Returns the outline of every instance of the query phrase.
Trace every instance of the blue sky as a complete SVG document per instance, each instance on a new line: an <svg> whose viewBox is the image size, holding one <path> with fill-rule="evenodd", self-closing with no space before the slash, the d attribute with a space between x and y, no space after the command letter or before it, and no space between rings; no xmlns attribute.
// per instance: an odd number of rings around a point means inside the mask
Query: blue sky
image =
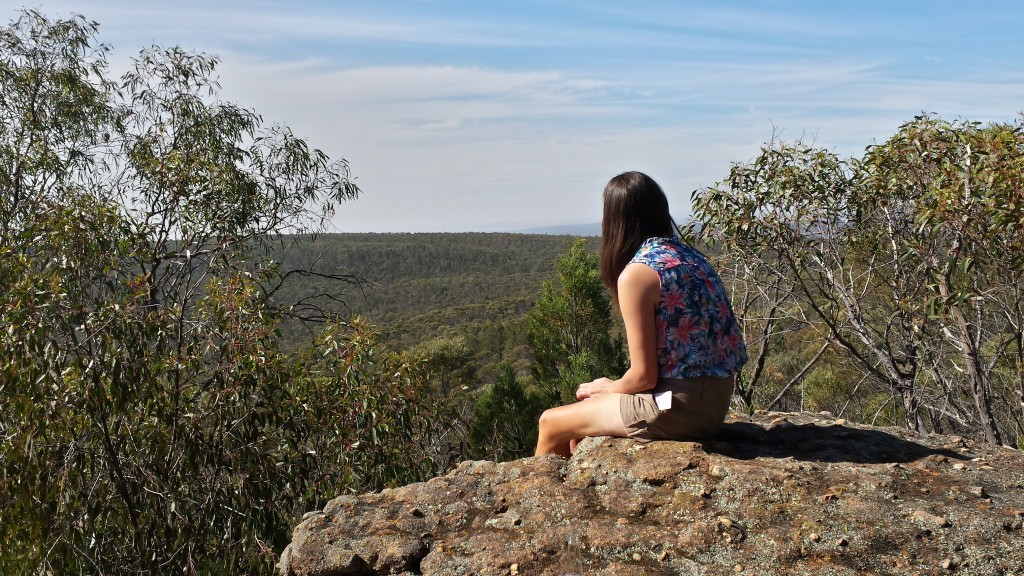
<svg viewBox="0 0 1024 576"><path fill-rule="evenodd" d="M732 163L749 159L777 132L784 141L802 138L845 155L857 155L921 112L987 122L1013 121L1024 108L1024 45L1019 40L1024 2L879 1L841 2L738 1L734 2L469 0L230 2L221 0L161 2L106 0L45 0L31 5L52 16L76 12L100 23L100 40L112 45L111 69L120 75L138 49L155 43L218 54L221 97L255 109L270 123L286 124L331 156L347 158L364 195L340 207L331 231L499 231L600 221L600 192L611 175L634 169L648 172L665 187L677 218L688 217L690 192L725 178ZM15 17L16 4L8 8L7 20Z"/></svg>

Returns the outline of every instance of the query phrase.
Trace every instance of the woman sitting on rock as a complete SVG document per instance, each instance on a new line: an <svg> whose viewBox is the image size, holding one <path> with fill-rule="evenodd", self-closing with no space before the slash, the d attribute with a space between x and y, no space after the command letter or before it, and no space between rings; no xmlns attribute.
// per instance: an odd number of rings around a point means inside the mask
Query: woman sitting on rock
<svg viewBox="0 0 1024 576"><path fill-rule="evenodd" d="M735 376L747 359L746 347L721 280L702 253L678 240L666 197L659 185L647 175L629 171L612 179L604 189L600 274L611 293L625 324L630 366L619 380L604 378L581 384L576 391L577 403L546 410L540 418L536 455L557 454L568 458L577 440L589 436L631 437L641 441L660 439L700 439L713 436L722 424L731 400Z"/></svg>

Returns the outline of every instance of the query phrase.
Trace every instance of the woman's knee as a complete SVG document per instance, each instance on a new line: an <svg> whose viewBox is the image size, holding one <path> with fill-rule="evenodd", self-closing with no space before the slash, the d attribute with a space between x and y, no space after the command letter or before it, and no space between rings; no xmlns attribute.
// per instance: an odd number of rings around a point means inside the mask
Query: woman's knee
<svg viewBox="0 0 1024 576"><path fill-rule="evenodd" d="M540 416L538 425L541 433L551 433L556 426L558 419L558 411L552 407L544 411Z"/></svg>
<svg viewBox="0 0 1024 576"><path fill-rule="evenodd" d="M541 415L539 421L539 434L549 440L559 442L582 436L580 429L578 405L569 405L546 409Z"/></svg>

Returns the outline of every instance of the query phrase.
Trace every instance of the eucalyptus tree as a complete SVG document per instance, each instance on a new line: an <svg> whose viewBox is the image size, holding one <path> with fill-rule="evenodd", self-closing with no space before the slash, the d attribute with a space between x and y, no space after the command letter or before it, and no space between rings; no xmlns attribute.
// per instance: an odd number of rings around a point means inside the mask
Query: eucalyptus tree
<svg viewBox="0 0 1024 576"><path fill-rule="evenodd" d="M852 164L830 152L799 143L789 144L772 141L752 162L734 165L725 181L694 194L694 218L701 222L710 240L721 245L733 245L747 254L759 254L769 266L762 268L769 275L765 282L789 285L821 333L822 351L830 340L845 349L866 372L885 384L898 400L908 428L921 428L918 382L923 365L921 346L927 317L914 303L922 297L921 279L893 253L890 242L901 241L859 194Z"/></svg>
<svg viewBox="0 0 1024 576"><path fill-rule="evenodd" d="M942 327L936 334L951 348L944 361L930 370L954 406L965 396L973 406L973 417L961 406L956 411L991 442L1002 443L1005 427L1013 425L1021 433L1021 409L1024 398L1024 366L1022 362L1021 281L1024 270L1024 145L1024 128L1020 123L983 125L965 121L949 122L923 115L902 126L887 142L869 149L860 168L858 187L864 200L877 212L885 214L889 224L900 231L902 241L893 252L899 260L915 266L926 291L924 301L929 315ZM1000 425L994 404L1017 407L1003 413L1004 425Z"/></svg>
<svg viewBox="0 0 1024 576"><path fill-rule="evenodd" d="M79 17L51 24L39 11L27 10L8 26L0 28L0 191L0 246L14 250L30 239L23 231L30 229L35 218L48 216L55 199L77 195L79 182L95 166L98 153L110 139L113 126L115 84L105 77L108 47L92 41L98 25Z"/></svg>
<svg viewBox="0 0 1024 576"><path fill-rule="evenodd" d="M273 303L272 292L288 274L259 255L258 246L288 233L318 230L337 204L358 195L345 161L333 161L282 126L265 126L257 113L218 98L215 57L157 46L141 52L120 82L107 77L107 47L96 41L97 25L80 17L53 20L28 10L0 31L0 327L0 573L268 573L298 514L345 486L372 488L408 478L416 468L385 439L408 439L420 394L406 364L381 349L372 334L356 325L330 329L313 348L291 357L278 350L277 319L290 310Z"/></svg>
<svg viewBox="0 0 1024 576"><path fill-rule="evenodd" d="M725 182L694 194L695 212L710 239L726 247L726 253L767 265L764 286L787 283L825 342L831 340L846 350L868 377L883 383L897 396L908 427L979 432L988 442L1003 443L1011 430L1019 439L1024 428L1024 349L1021 278L1024 267L1024 129L1020 123L983 125L968 121L948 122L923 115L902 126L892 138L868 149L862 159L844 160L829 152L800 144L769 143L753 161L734 166Z"/></svg>

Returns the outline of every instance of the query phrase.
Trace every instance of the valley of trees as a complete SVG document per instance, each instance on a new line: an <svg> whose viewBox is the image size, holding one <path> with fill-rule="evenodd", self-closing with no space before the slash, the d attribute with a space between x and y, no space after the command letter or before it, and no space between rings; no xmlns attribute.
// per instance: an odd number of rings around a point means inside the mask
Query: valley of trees
<svg viewBox="0 0 1024 576"><path fill-rule="evenodd" d="M371 490L429 478L466 459L512 459L532 454L539 412L567 400L578 382L623 372L626 362L622 331L596 272L596 239L506 234L320 234L333 209L360 195L343 160L333 161L282 126L265 126L257 113L217 97L216 58L172 48L144 49L127 75L110 79L96 24L79 17L52 19L28 9L0 31L0 574L268 573L301 515L343 492ZM693 193L695 223L684 234L712 257L730 288L751 352L736 394L735 410L825 410L852 420L961 434L1019 447L1024 443L1024 322L1020 277L1024 264L1024 125L951 122L922 115L859 158L846 159L801 143L769 142L755 159L735 165L721 183Z"/></svg>
<svg viewBox="0 0 1024 576"><path fill-rule="evenodd" d="M347 275L349 282L339 283L334 279L307 275L299 282L287 282L273 298L283 303L302 303L293 309L295 318L284 325L285 338L296 345L310 337L297 317L329 313L346 317L357 315L371 319L389 343L408 348L434 337L473 336L488 337L504 320L521 317L533 305L543 281L553 278L556 260L568 250L573 238L565 236L487 233L466 233L400 234L325 234L314 237L296 237L272 250L270 256L286 270L315 270ZM596 252L597 239L592 237L586 246Z"/></svg>

